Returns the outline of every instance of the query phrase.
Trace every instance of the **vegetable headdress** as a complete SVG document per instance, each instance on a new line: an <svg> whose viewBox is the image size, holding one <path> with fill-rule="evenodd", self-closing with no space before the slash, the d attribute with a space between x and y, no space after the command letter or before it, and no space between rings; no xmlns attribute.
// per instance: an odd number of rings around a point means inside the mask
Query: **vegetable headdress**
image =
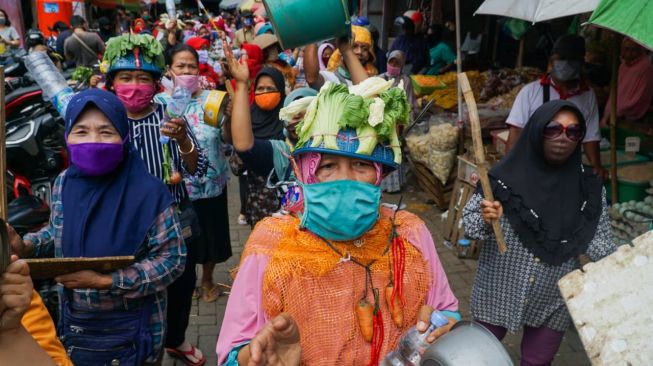
<svg viewBox="0 0 653 366"><path fill-rule="evenodd" d="M344 85L327 82L320 91L317 97L313 98L307 108L305 116L296 129L299 138L293 155L309 152L320 152L358 158L380 163L395 169L401 162L401 149L397 131L397 125L407 123L409 118L409 107L406 95L401 84L397 87L392 87L394 80L387 81L378 77L372 77L355 86L348 88ZM303 98L290 104L287 108L291 108L294 103L307 103Z"/></svg>
<svg viewBox="0 0 653 366"><path fill-rule="evenodd" d="M160 43L156 39L149 35L143 34L126 34L109 39L106 45L106 49L104 54L103 63L108 69L108 74L113 74L118 71L125 70L143 70L154 74L160 76L165 66L163 54L163 48Z"/></svg>

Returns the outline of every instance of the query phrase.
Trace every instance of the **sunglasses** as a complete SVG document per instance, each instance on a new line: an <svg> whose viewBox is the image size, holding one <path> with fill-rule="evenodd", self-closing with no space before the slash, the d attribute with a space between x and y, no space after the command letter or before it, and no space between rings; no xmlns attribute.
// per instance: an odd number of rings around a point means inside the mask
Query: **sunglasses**
<svg viewBox="0 0 653 366"><path fill-rule="evenodd" d="M584 136L585 132L581 126L577 124L567 126L563 126L557 122L551 121L545 128L543 134L544 138L551 139L557 138L559 136L564 132L569 140L577 142L581 140Z"/></svg>

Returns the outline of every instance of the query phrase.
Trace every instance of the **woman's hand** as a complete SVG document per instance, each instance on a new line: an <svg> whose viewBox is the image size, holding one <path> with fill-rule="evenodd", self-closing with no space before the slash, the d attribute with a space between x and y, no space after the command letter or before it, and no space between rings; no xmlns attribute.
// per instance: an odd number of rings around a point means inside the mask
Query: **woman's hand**
<svg viewBox="0 0 653 366"><path fill-rule="evenodd" d="M92 75L89 81L89 86L92 88L96 88L101 80L102 80L102 75Z"/></svg>
<svg viewBox="0 0 653 366"><path fill-rule="evenodd" d="M5 272L0 277L0 333L9 330L16 329L21 326L21 321L22 317L29 307L31 301L33 286L29 273L29 267L25 261L19 259L13 254L11 258L12 262L7 268Z"/></svg>
<svg viewBox="0 0 653 366"><path fill-rule="evenodd" d="M423 333L427 330L430 324L431 314L435 311L431 306L427 305L423 305L420 309L418 313L417 322L416 326L417 330ZM457 321L453 319L446 317L450 321L447 325L436 328L433 332L429 334L426 340L428 343L432 343L440 337L450 331L453 326Z"/></svg>
<svg viewBox="0 0 653 366"><path fill-rule="evenodd" d="M481 211L484 221L488 224L495 220L500 219L503 214L503 208L500 202L497 201L491 202L487 200L483 200L481 203Z"/></svg>
<svg viewBox="0 0 653 366"><path fill-rule="evenodd" d="M227 61L228 68L231 75L237 82L246 83L250 77L249 73L249 69L247 65L247 54L245 53L241 56L240 61L236 60L236 59L231 48L228 44L225 37L223 35L222 39L224 46L224 50Z"/></svg>
<svg viewBox="0 0 653 366"><path fill-rule="evenodd" d="M187 133L187 129L185 121L181 118L171 118L165 122L161 128L161 133L164 135L176 140L180 144L186 141L188 137Z"/></svg>
<svg viewBox="0 0 653 366"><path fill-rule="evenodd" d="M85 288L106 289L110 288L112 285L112 279L111 275L101 274L92 270L83 270L64 275L58 276L55 279L56 282L60 283L65 287L71 289Z"/></svg>
<svg viewBox="0 0 653 366"><path fill-rule="evenodd" d="M248 360L247 366L292 366L299 365L301 356L300 335L297 325L290 315L283 313L268 322L265 326L252 340L250 344L240 351L250 353L244 355L243 360ZM241 356L239 353L239 364L241 360Z"/></svg>

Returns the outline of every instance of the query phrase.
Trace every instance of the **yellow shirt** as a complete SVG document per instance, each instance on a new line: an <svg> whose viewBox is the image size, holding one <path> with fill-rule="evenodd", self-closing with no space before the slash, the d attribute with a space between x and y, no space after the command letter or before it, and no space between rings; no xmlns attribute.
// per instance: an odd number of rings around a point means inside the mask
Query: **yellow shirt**
<svg viewBox="0 0 653 366"><path fill-rule="evenodd" d="M63 346L57 337L55 327L53 321L48 312L41 298L36 291L33 291L31 302L29 307L22 319L21 323L37 342L42 349L48 354L57 365L62 366L74 366L68 357Z"/></svg>

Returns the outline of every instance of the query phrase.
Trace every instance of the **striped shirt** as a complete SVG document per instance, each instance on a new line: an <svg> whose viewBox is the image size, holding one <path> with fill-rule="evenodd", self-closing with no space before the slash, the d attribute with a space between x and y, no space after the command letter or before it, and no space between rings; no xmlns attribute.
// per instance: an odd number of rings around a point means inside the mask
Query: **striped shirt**
<svg viewBox="0 0 653 366"><path fill-rule="evenodd" d="M163 146L159 140L161 135L160 131L161 123L164 119L164 115L165 107L161 104L154 104L154 111L140 119L129 119L131 131L131 140L145 164L146 168L150 174L162 180L164 175L163 170ZM191 128L187 126L187 133L198 152L198 159L195 174L190 174L179 152L177 142L171 139L168 144L169 144L173 168L187 178L190 177L198 178L202 177L206 174L208 167L208 160L203 150L200 146ZM168 186L177 203L180 203L189 198L183 182L178 184Z"/></svg>
<svg viewBox="0 0 653 366"><path fill-rule="evenodd" d="M174 207L172 205L158 215L135 254L136 263L112 273L112 287L108 289L89 289L60 290L72 297L72 306L78 309L95 311L110 310L130 310L140 306L144 297L152 296L154 301L150 323L153 347L146 362L154 362L162 350L164 337L166 330L166 311L167 303L166 288L182 274L186 260L186 248L182 238L180 225L175 217ZM55 181L52 193L50 223L38 232L28 234L23 238L32 242L35 257L44 257L53 252L55 257L63 257L62 246L63 224L62 180L65 170ZM60 296L65 294L60 291Z"/></svg>

